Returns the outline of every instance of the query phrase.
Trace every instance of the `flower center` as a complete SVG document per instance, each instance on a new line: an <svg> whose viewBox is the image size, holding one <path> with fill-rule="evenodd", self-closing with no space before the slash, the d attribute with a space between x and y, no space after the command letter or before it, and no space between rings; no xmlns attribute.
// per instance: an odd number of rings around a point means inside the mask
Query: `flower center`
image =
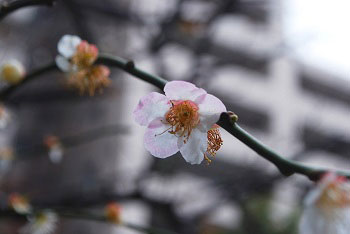
<svg viewBox="0 0 350 234"><path fill-rule="evenodd" d="M78 89L81 95L85 93L86 92L88 92L90 96L94 95L96 90L99 90L101 92L104 87L108 87L111 81L108 76L110 72L108 68L102 65L93 65L93 66L83 69L75 73L71 74L69 78L67 83L69 87L72 87Z"/></svg>
<svg viewBox="0 0 350 234"><path fill-rule="evenodd" d="M219 126L215 124L208 132L207 134L207 138L208 144L206 154L205 152L204 157L208 164L210 164L212 160L209 158L210 156L214 158L217 152L223 144L223 141L220 134L219 130Z"/></svg>
<svg viewBox="0 0 350 234"><path fill-rule="evenodd" d="M168 133L175 134L180 137L185 137L185 144L188 139L192 131L192 129L196 127L200 121L198 112L199 108L194 102L188 100L184 101L171 101L172 106L165 116L166 121L171 125L171 129Z"/></svg>
<svg viewBox="0 0 350 234"><path fill-rule="evenodd" d="M72 63L78 67L78 69L81 69L86 68L90 66L96 61L98 54L98 48L97 50L96 46L92 45L85 41L83 41L78 45L76 53L73 55L72 59Z"/></svg>
<svg viewBox="0 0 350 234"><path fill-rule="evenodd" d="M348 206L350 206L350 183L345 181L336 181L332 183L325 189L317 203L319 206L327 208L327 207L342 208Z"/></svg>

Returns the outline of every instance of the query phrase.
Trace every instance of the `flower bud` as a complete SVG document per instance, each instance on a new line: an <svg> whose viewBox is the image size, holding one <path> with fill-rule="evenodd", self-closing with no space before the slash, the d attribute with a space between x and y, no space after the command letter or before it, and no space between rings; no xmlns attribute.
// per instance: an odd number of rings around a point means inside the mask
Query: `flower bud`
<svg viewBox="0 0 350 234"><path fill-rule="evenodd" d="M106 219L110 222L117 224L121 224L122 223L121 214L121 208L119 204L115 202L110 202L112 203L107 204L105 208L105 213Z"/></svg>
<svg viewBox="0 0 350 234"><path fill-rule="evenodd" d="M19 83L24 79L25 75L25 69L23 65L17 60L10 60L2 65L1 68L0 73L0 77L6 82L12 85L18 84Z"/></svg>

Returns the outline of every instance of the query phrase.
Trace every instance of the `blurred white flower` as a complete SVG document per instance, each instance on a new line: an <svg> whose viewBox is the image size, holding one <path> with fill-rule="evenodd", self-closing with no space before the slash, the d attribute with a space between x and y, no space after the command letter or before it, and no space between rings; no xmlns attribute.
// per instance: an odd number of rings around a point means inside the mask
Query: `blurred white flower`
<svg viewBox="0 0 350 234"><path fill-rule="evenodd" d="M305 209L302 216L300 224L300 234L350 234L350 181L344 177L336 175L332 173L327 173L321 180L315 189L312 190L307 196L305 200Z"/></svg>
<svg viewBox="0 0 350 234"><path fill-rule="evenodd" d="M53 233L56 227L58 220L58 216L55 212L48 210L39 213L34 216L29 218L28 223L20 230L20 234L49 234Z"/></svg>
<svg viewBox="0 0 350 234"><path fill-rule="evenodd" d="M22 214L27 214L31 212L32 211L32 207L29 202L28 199L24 196L16 193L12 193L9 197L9 204L17 213Z"/></svg>
<svg viewBox="0 0 350 234"><path fill-rule="evenodd" d="M62 159L64 153L64 149L62 144L58 137L57 136L49 135L51 136L46 136L44 139L44 143L48 149L48 154L50 159L52 163L60 163Z"/></svg>
<svg viewBox="0 0 350 234"><path fill-rule="evenodd" d="M13 85L17 84L23 80L25 76L25 69L22 63L21 63L17 60L12 59L4 63L1 67L0 71L0 75L1 79L10 84Z"/></svg>

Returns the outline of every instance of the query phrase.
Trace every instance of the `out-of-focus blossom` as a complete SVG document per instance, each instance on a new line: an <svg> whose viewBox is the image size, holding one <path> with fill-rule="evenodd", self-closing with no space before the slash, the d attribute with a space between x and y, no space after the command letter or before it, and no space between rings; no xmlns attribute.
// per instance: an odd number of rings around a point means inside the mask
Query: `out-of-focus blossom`
<svg viewBox="0 0 350 234"><path fill-rule="evenodd" d="M107 220L111 222L116 224L120 224L122 223L121 214L121 208L119 204L115 202L110 202L112 203L107 204L105 208L105 215Z"/></svg>
<svg viewBox="0 0 350 234"><path fill-rule="evenodd" d="M144 144L146 149L154 156L160 158L166 158L180 151L185 160L192 164L200 164L204 158L208 163L211 161L208 157L214 156L221 146L222 142L219 130L219 126L215 124L219 119L221 113L226 111L226 107L219 99L212 95L207 93L204 89L198 88L194 85L188 82L182 81L171 81L166 84L164 89L165 95L154 92L147 95L141 99L133 114L136 121L143 126L148 126L144 138Z"/></svg>
<svg viewBox="0 0 350 234"><path fill-rule="evenodd" d="M0 173L6 171L7 171L11 164L14 158L14 154L12 148L4 147L6 148L0 148Z"/></svg>
<svg viewBox="0 0 350 234"><path fill-rule="evenodd" d="M32 210L32 208L27 198L24 196L17 193L13 193L9 195L9 204L17 213L22 214L27 214L31 212Z"/></svg>
<svg viewBox="0 0 350 234"><path fill-rule="evenodd" d="M83 69L70 75L70 77L67 82L68 87L72 87L78 90L81 95L85 93L86 92L88 92L90 96L93 96L97 89L100 93L104 87L108 87L110 83L111 82L109 78L110 72L109 68L103 65L97 65L86 69Z"/></svg>
<svg viewBox="0 0 350 234"><path fill-rule="evenodd" d="M4 105L0 104L0 129L2 129L6 128L10 121L11 120L11 116L7 109L6 109Z"/></svg>
<svg viewBox="0 0 350 234"><path fill-rule="evenodd" d="M9 61L5 63L1 66L0 75L1 79L10 84L13 85L20 83L24 78L25 76L25 69L23 65L17 60L9 60Z"/></svg>
<svg viewBox="0 0 350 234"><path fill-rule="evenodd" d="M109 78L110 72L109 68L103 65L94 65L94 63L97 59L98 55L98 48L94 45L90 44L86 41L81 40L79 37L71 35L64 35L58 43L58 50L59 54L56 58L56 63L59 68L64 72L68 73L68 80L67 82L68 86L79 90L80 94L85 94L83 93L88 92L90 96L94 95L95 91L97 90L101 92L103 88L107 87L111 82Z"/></svg>
<svg viewBox="0 0 350 234"><path fill-rule="evenodd" d="M57 136L49 135L51 136L46 136L44 139L44 144L47 148L49 152L49 155L51 162L56 163L60 163L62 159L64 151L63 145L62 144L60 140Z"/></svg>
<svg viewBox="0 0 350 234"><path fill-rule="evenodd" d="M311 191L307 196L305 200L305 209L302 216L300 224L300 234L350 234L350 181L344 177L336 175L332 173L328 173L321 179L316 188Z"/></svg>
<svg viewBox="0 0 350 234"><path fill-rule="evenodd" d="M20 231L21 234L49 234L53 233L56 227L58 220L58 216L55 212L48 210L39 213L29 218L28 222Z"/></svg>

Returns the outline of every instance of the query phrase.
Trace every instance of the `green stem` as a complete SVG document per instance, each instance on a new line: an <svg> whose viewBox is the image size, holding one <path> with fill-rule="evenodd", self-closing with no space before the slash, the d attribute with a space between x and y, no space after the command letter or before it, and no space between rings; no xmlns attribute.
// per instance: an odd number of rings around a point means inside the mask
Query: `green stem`
<svg viewBox="0 0 350 234"><path fill-rule="evenodd" d="M52 6L56 0L16 0L18 1L6 2L6 1L1 4L0 5L0 20L12 12L24 7L39 5L43 5Z"/></svg>
<svg viewBox="0 0 350 234"><path fill-rule="evenodd" d="M274 151L252 136L235 123L234 119L230 112L222 113L218 123L222 127L261 156L275 165L284 176L289 176L295 173L304 175L313 180L318 180L326 171L333 171L338 174L350 178L350 172L346 171L334 170L309 166L286 158ZM149 83L154 85L162 90L167 82L167 80L155 75L150 74L136 67L133 61L127 60L116 56L108 55L100 55L97 61L99 63L119 68ZM5 100L19 87L33 79L37 76L57 68L55 64L50 64L27 75L23 82L15 86L11 86L1 92L0 93L0 100Z"/></svg>

